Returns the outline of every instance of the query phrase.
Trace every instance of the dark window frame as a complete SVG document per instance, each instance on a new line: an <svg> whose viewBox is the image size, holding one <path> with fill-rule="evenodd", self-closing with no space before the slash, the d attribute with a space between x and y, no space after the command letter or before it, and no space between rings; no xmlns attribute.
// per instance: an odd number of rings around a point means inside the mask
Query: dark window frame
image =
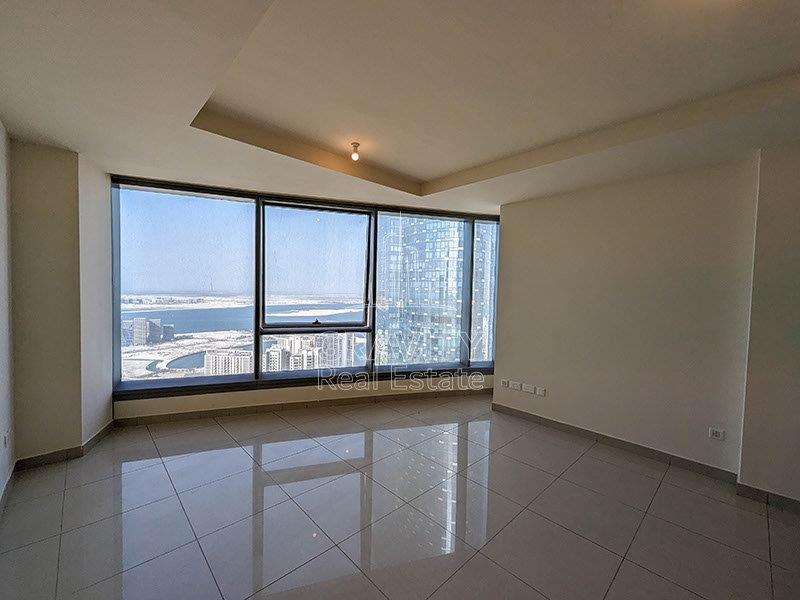
<svg viewBox="0 0 800 600"><path fill-rule="evenodd" d="M334 371L358 373L376 381L422 372L428 375L461 375L471 373L493 374L494 361L475 362L470 360L471 351L472 287L475 227L478 222L500 222L497 215L477 214L412 207L405 207L273 194L234 189L116 175L111 175L112 248L113 374L114 400L124 400L267 388L276 388L315 384L318 380L307 372L261 372L261 336L288 334L362 332L367 334L367 354L365 367L342 368ZM253 319L254 372L250 374L133 381L121 381L120 198L120 187L135 187L158 191L208 196L253 202L255 209L254 311ZM458 363L392 366L375 365L375 346L377 277L378 216L380 212L400 215L452 219L464 222L464 233L460 359ZM265 293L264 268L265 252L264 217L267 206L276 206L337 212L365 214L369 217L365 282L365 301L364 320L359 323L319 323L268 324L264 312Z"/></svg>

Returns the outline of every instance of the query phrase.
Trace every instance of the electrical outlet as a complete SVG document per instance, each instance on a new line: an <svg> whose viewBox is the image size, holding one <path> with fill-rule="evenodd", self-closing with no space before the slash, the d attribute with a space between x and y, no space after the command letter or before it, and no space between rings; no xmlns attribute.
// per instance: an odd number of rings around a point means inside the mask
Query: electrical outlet
<svg viewBox="0 0 800 600"><path fill-rule="evenodd" d="M539 386L538 385L535 389L535 394L542 397L546 396L547 391L545 387Z"/></svg>
<svg viewBox="0 0 800 600"><path fill-rule="evenodd" d="M500 382L501 387L509 388L509 380L507 379L501 379Z"/></svg>
<svg viewBox="0 0 800 600"><path fill-rule="evenodd" d="M721 441L725 439L725 430L715 426L711 426L708 430L708 436L709 438Z"/></svg>
<svg viewBox="0 0 800 600"><path fill-rule="evenodd" d="M521 390L521 384L520 382L511 380L510 382L509 380L509 385L511 389L519 391Z"/></svg>
<svg viewBox="0 0 800 600"><path fill-rule="evenodd" d="M535 394L536 392L536 387L532 385L524 383L522 385L522 391L531 394Z"/></svg>

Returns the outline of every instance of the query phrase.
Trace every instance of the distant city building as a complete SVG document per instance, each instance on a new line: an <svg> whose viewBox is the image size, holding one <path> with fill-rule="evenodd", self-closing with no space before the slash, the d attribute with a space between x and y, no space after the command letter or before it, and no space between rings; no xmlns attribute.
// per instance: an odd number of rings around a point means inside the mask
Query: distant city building
<svg viewBox="0 0 800 600"><path fill-rule="evenodd" d="M320 355L319 366L322 368L334 368L354 365L355 346L354 333L341 333L339 334L320 334L315 336L314 341L314 347L320 350Z"/></svg>
<svg viewBox="0 0 800 600"><path fill-rule="evenodd" d="M312 370L320 368L320 348L304 348L297 353L289 356L289 370Z"/></svg>
<svg viewBox="0 0 800 600"><path fill-rule="evenodd" d="M264 339L266 344L272 344L262 352L262 370L272 372L279 371L312 370L323 368L336 368L356 365L357 333L340 333L308 334L277 336Z"/></svg>
<svg viewBox="0 0 800 600"><path fill-rule="evenodd" d="M204 361L204 373L207 375L227 375L252 372L253 368L253 355L252 351L240 350L211 350L205 352Z"/></svg>
<svg viewBox="0 0 800 600"><path fill-rule="evenodd" d="M378 286L376 336L376 363L381 364L427 364L457 362L460 356L460 345L464 248L464 224L457 220L381 214L379 224L380 238L378 246L377 266Z"/></svg>
<svg viewBox="0 0 800 600"><path fill-rule="evenodd" d="M122 347L134 345L134 329L133 320L123 320L121 326L121 343Z"/></svg>
<svg viewBox="0 0 800 600"><path fill-rule="evenodd" d="M122 322L123 341L122 346L131 345L137 346L157 344L163 341L172 341L174 338L174 325L170 324L161 325L161 319L153 319L138 317L130 321L127 320ZM125 343L126 335L129 335L131 342L129 345ZM126 334L126 328L130 333Z"/></svg>
<svg viewBox="0 0 800 600"><path fill-rule="evenodd" d="M274 347L265 350L262 354L262 370L267 371L282 371L287 369L289 362L289 358L292 354L286 348Z"/></svg>

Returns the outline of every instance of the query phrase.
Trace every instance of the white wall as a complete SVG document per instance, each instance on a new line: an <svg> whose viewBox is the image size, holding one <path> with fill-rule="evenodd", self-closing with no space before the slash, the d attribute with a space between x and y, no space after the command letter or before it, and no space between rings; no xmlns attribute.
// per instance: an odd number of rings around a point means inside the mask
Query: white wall
<svg viewBox="0 0 800 600"><path fill-rule="evenodd" d="M740 479L742 483L800 500L800 144L792 146L762 150L759 189L747 384Z"/></svg>
<svg viewBox="0 0 800 600"><path fill-rule="evenodd" d="M14 414L13 409L11 347L10 278L9 221L8 217L10 189L9 174L9 141L6 131L0 121L0 497L13 471L14 460L13 427ZM5 435L9 436L8 445L4 445L2 440Z"/></svg>
<svg viewBox="0 0 800 600"><path fill-rule="evenodd" d="M112 341L111 224L110 180L108 175L81 155L79 161L79 211L81 374L82 443L86 443L112 420Z"/></svg>
<svg viewBox="0 0 800 600"><path fill-rule="evenodd" d="M757 161L737 163L502 206L495 378L509 378L547 387L547 397L536 397L495 385L495 402L732 471L738 469L745 377L755 210ZM709 440L707 430L711 424L727 429L725 442Z"/></svg>
<svg viewBox="0 0 800 600"><path fill-rule="evenodd" d="M80 446L81 437L80 307L78 223L78 157L75 153L51 147L11 140L11 186L12 328L17 334L13 336L13 373L15 404L15 437L17 459Z"/></svg>

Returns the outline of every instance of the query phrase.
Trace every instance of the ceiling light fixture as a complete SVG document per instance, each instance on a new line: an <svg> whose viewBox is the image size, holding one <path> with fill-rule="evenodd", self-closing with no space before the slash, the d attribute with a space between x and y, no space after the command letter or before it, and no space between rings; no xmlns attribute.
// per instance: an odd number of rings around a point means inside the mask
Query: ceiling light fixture
<svg viewBox="0 0 800 600"><path fill-rule="evenodd" d="M357 142L351 142L352 149L351 158L354 162L359 160L359 152L358 154L359 143Z"/></svg>

